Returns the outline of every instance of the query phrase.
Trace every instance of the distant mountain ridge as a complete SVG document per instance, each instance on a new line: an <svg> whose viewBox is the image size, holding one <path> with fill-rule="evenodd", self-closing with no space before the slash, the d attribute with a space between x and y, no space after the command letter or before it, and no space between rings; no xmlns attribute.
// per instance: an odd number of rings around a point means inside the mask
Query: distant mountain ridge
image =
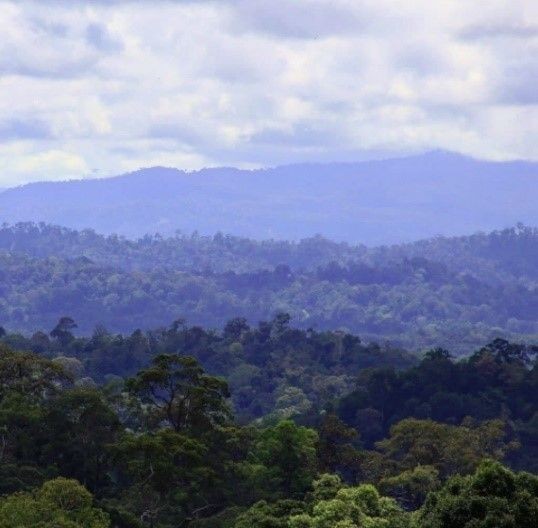
<svg viewBox="0 0 538 528"><path fill-rule="evenodd" d="M34 183L0 192L0 222L42 221L79 229L92 228L103 233L116 233L135 238L148 233L172 234L177 230L187 233L198 231L203 234L222 232L257 239L275 238L296 240L318 234L336 240L373 245L407 242L440 234L449 236L496 229L522 222L529 225L538 225L538 163L521 161L505 162L482 161L446 152L437 151L416 156L354 163L302 164L255 170L227 168L204 169L193 172L161 167L149 168L118 176L100 179Z"/></svg>

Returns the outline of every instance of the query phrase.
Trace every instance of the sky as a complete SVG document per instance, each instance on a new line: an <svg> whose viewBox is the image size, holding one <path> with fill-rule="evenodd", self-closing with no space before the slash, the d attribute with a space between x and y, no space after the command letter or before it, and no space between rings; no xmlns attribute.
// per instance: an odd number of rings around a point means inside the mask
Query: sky
<svg viewBox="0 0 538 528"><path fill-rule="evenodd" d="M520 159L538 160L538 2L534 0L187 0L165 1L0 0L0 188L40 180L100 177L160 164L190 170L208 166L260 167L303 161L348 161L442 149L491 160Z"/></svg>

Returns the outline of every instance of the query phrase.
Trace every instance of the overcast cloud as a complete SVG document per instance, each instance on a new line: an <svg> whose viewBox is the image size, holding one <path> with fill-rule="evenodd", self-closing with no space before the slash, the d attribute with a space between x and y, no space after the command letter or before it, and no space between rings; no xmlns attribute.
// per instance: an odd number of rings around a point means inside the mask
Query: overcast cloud
<svg viewBox="0 0 538 528"><path fill-rule="evenodd" d="M385 0L85 1L0 1L0 187L36 180L102 176L156 164L190 169L218 165L253 167L300 161L339 161L440 148L490 159L538 159L538 2L534 0L478 1L460 0Z"/></svg>

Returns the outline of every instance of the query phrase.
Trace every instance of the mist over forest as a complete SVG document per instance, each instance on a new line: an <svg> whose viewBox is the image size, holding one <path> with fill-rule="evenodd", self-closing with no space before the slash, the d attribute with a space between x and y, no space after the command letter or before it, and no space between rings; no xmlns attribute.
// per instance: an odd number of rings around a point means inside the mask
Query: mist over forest
<svg viewBox="0 0 538 528"><path fill-rule="evenodd" d="M339 329L362 335L365 340L386 341L419 352L438 345L462 355L495 338L531 339L538 334L538 230L521 225L501 231L464 237L439 237L410 244L372 248L336 243L320 236L295 242L277 241L258 241L226 235L179 235L169 238L154 235L135 240L42 224L22 223L0 229L1 292L0 315L3 325L14 331L50 330L61 316L68 315L76 319L80 333L88 334L99 324L114 333L156 328L179 318L206 328L218 328L234 317L243 317L252 324L272 318L278 312L288 313L300 328Z"/></svg>
<svg viewBox="0 0 538 528"><path fill-rule="evenodd" d="M194 175L156 169L109 180L35 184L0 193L0 199L12 209L4 218L31 218L0 227L0 420L3 450L0 471L0 527L36 526L38 518L52 524L66 518L77 527L127 528L187 526L202 528L322 528L374 526L400 528L483 526L501 510L530 527L538 517L537 470L538 228L518 222L507 228L456 236L436 236L408 242L392 229L396 208L371 233L368 245L354 242L372 218L382 219L383 207L370 209L369 220L350 232L330 213L292 194L307 186L282 178L277 185L287 185L286 199L270 209L252 207L248 216L227 213L223 203L244 212L237 189L248 203L258 203L254 192L238 182L247 176L237 171L202 176L198 188ZM152 233L155 217L171 214L174 201L175 221L189 228ZM263 238L264 224L280 215L290 239ZM300 234L316 227L325 214L325 232L339 232L342 242L318 234L301 239ZM322 194L327 182L314 178L311 188L345 216L339 199ZM205 234L214 225L203 220L238 226L239 236L221 231ZM481 512L458 513L479 497ZM421 204L413 214L433 214L433 206ZM398 244L372 245L373 240L396 240ZM73 497L77 506L65 507L65 496ZM500 208L497 219L514 219ZM219 180L230 192L212 189ZM70 227L48 223L63 218ZM507 483L509 491L498 491L499 482ZM456 221L448 231L460 230Z"/></svg>
<svg viewBox="0 0 538 528"><path fill-rule="evenodd" d="M538 528L538 1L532 0L467 1L463 0L189 0L0 0L0 528Z"/></svg>

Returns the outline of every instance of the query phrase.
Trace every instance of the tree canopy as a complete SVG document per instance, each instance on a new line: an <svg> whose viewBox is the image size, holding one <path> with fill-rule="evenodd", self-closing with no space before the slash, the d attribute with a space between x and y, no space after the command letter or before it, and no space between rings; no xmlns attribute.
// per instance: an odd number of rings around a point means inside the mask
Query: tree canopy
<svg viewBox="0 0 538 528"><path fill-rule="evenodd" d="M229 319L240 318L251 324L272 318L277 312L289 313L296 325L304 329L340 329L376 340L389 340L399 346L420 350L441 345L461 355L500 335L514 340L534 338L538 333L538 297L537 282L538 231L534 228L520 226L488 234L449 238L440 237L406 245L372 248L337 243L318 237L295 242L251 240L220 234L214 236L182 235L166 238L156 235L134 241L115 236L104 237L90 230L78 231L42 224L23 223L0 228L0 325L19 331L34 331L38 327L52 329L55 339L69 339L75 328L65 322L54 329L59 317L70 315L79 325L78 331L88 334L98 323L117 333L158 327L180 317L205 327L222 327Z"/></svg>

